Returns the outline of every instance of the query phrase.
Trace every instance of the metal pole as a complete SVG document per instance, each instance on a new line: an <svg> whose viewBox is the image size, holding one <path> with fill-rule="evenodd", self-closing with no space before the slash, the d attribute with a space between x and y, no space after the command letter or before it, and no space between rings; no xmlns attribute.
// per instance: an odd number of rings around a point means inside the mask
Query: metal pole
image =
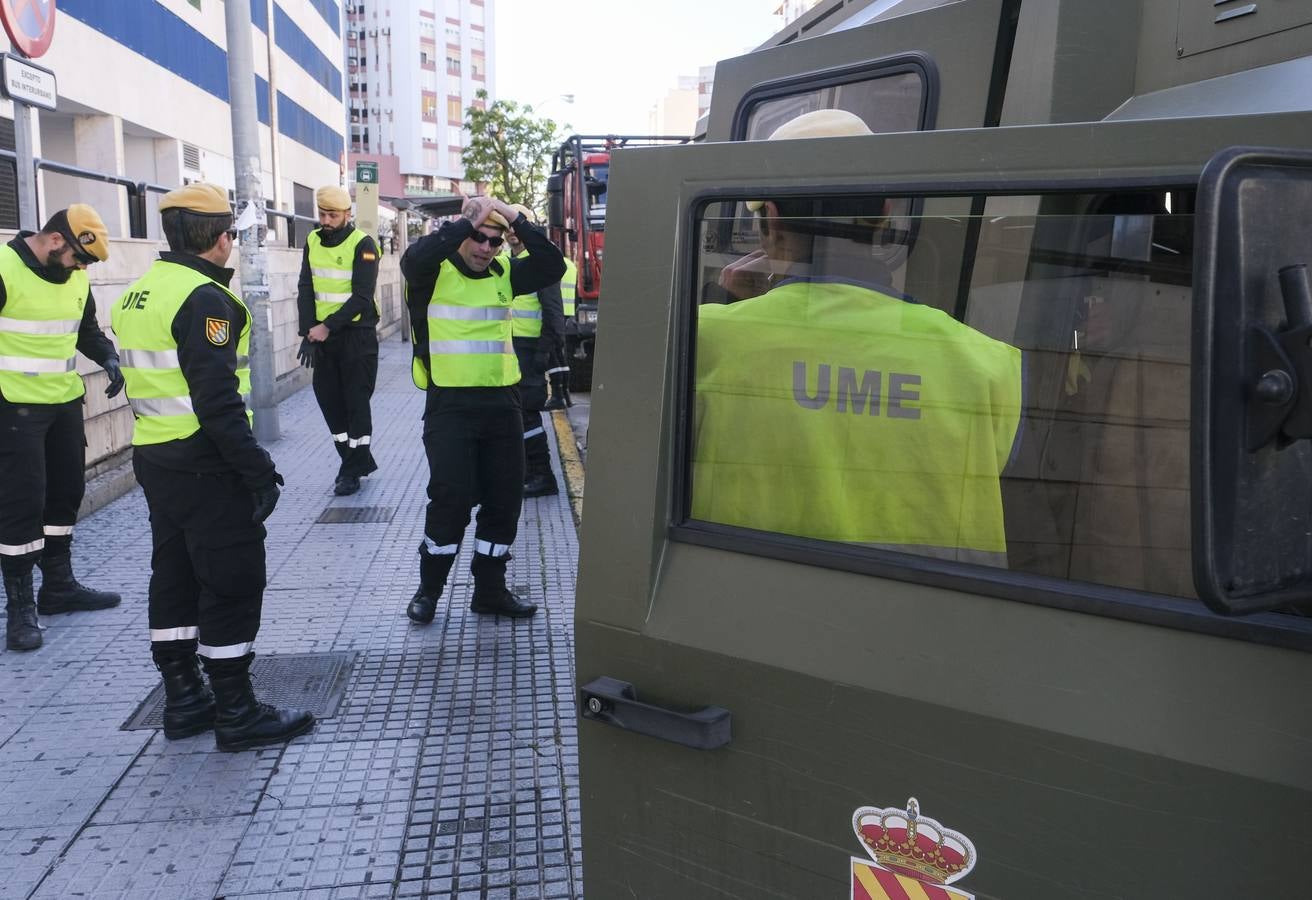
<svg viewBox="0 0 1312 900"><path fill-rule="evenodd" d="M35 109L25 103L15 100L13 104L15 135L16 166L19 224L20 229L35 232L40 228L35 165Z"/></svg>
<svg viewBox="0 0 1312 900"><path fill-rule="evenodd" d="M279 115L278 104L275 31L275 0L256 0L256 2L267 2L267 44L268 92L271 144L271 173L273 184L273 201L275 209L282 210L282 191L280 177Z"/></svg>
<svg viewBox="0 0 1312 900"><path fill-rule="evenodd" d="M267 222L262 183L252 45L250 0L227 0L225 6L228 70L237 198L239 209L246 203L253 204L259 212L258 222L240 233L241 263L241 281L244 301L252 316L251 347L251 405L254 416L254 435L259 442L276 441L280 435L276 402L272 312L265 251L260 239L261 225Z"/></svg>

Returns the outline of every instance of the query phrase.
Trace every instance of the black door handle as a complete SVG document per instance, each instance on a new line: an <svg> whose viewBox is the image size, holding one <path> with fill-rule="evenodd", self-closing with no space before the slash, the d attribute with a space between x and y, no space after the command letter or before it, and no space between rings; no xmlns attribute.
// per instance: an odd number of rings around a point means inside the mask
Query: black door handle
<svg viewBox="0 0 1312 900"><path fill-rule="evenodd" d="M580 688L580 705L582 717L644 735L669 741L696 749L710 750L727 745L731 739L731 714L727 709L709 706L694 712L684 713L638 701L635 688L631 684L609 677L599 677Z"/></svg>

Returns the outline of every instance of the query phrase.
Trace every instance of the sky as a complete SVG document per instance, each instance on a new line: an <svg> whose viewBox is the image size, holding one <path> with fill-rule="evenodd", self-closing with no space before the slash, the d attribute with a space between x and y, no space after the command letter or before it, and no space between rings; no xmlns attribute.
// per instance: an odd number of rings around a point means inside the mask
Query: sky
<svg viewBox="0 0 1312 900"><path fill-rule="evenodd" d="M684 75L695 76L699 67L741 54L759 45L781 27L781 19L772 15L780 0L495 0L495 96L533 105L536 113L570 125L573 132L646 134L649 110ZM572 105L561 99L562 93L575 95Z"/></svg>

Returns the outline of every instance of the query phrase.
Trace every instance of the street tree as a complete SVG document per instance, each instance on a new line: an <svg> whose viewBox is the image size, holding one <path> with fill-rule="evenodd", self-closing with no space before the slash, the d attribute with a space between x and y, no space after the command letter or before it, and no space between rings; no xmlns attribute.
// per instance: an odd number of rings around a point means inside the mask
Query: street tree
<svg viewBox="0 0 1312 900"><path fill-rule="evenodd" d="M553 119L536 116L531 105L500 99L488 106L486 90L481 89L475 94L479 103L466 108L465 127L470 136L468 146L463 150L462 159L468 180L487 183L492 194L509 203L521 203L541 213L545 206L545 186L551 154L557 145L559 129Z"/></svg>

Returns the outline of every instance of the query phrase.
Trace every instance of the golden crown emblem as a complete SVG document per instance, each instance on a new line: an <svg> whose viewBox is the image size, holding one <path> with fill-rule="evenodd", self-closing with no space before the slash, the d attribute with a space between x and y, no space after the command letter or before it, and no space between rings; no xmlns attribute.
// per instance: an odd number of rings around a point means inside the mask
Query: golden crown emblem
<svg viewBox="0 0 1312 900"><path fill-rule="evenodd" d="M895 872L935 884L949 884L965 877L975 866L976 852L971 841L959 833L945 828L936 820L921 816L918 802L914 797L909 799L905 809L864 807L856 810L853 816L853 828L863 846L877 864Z"/></svg>

